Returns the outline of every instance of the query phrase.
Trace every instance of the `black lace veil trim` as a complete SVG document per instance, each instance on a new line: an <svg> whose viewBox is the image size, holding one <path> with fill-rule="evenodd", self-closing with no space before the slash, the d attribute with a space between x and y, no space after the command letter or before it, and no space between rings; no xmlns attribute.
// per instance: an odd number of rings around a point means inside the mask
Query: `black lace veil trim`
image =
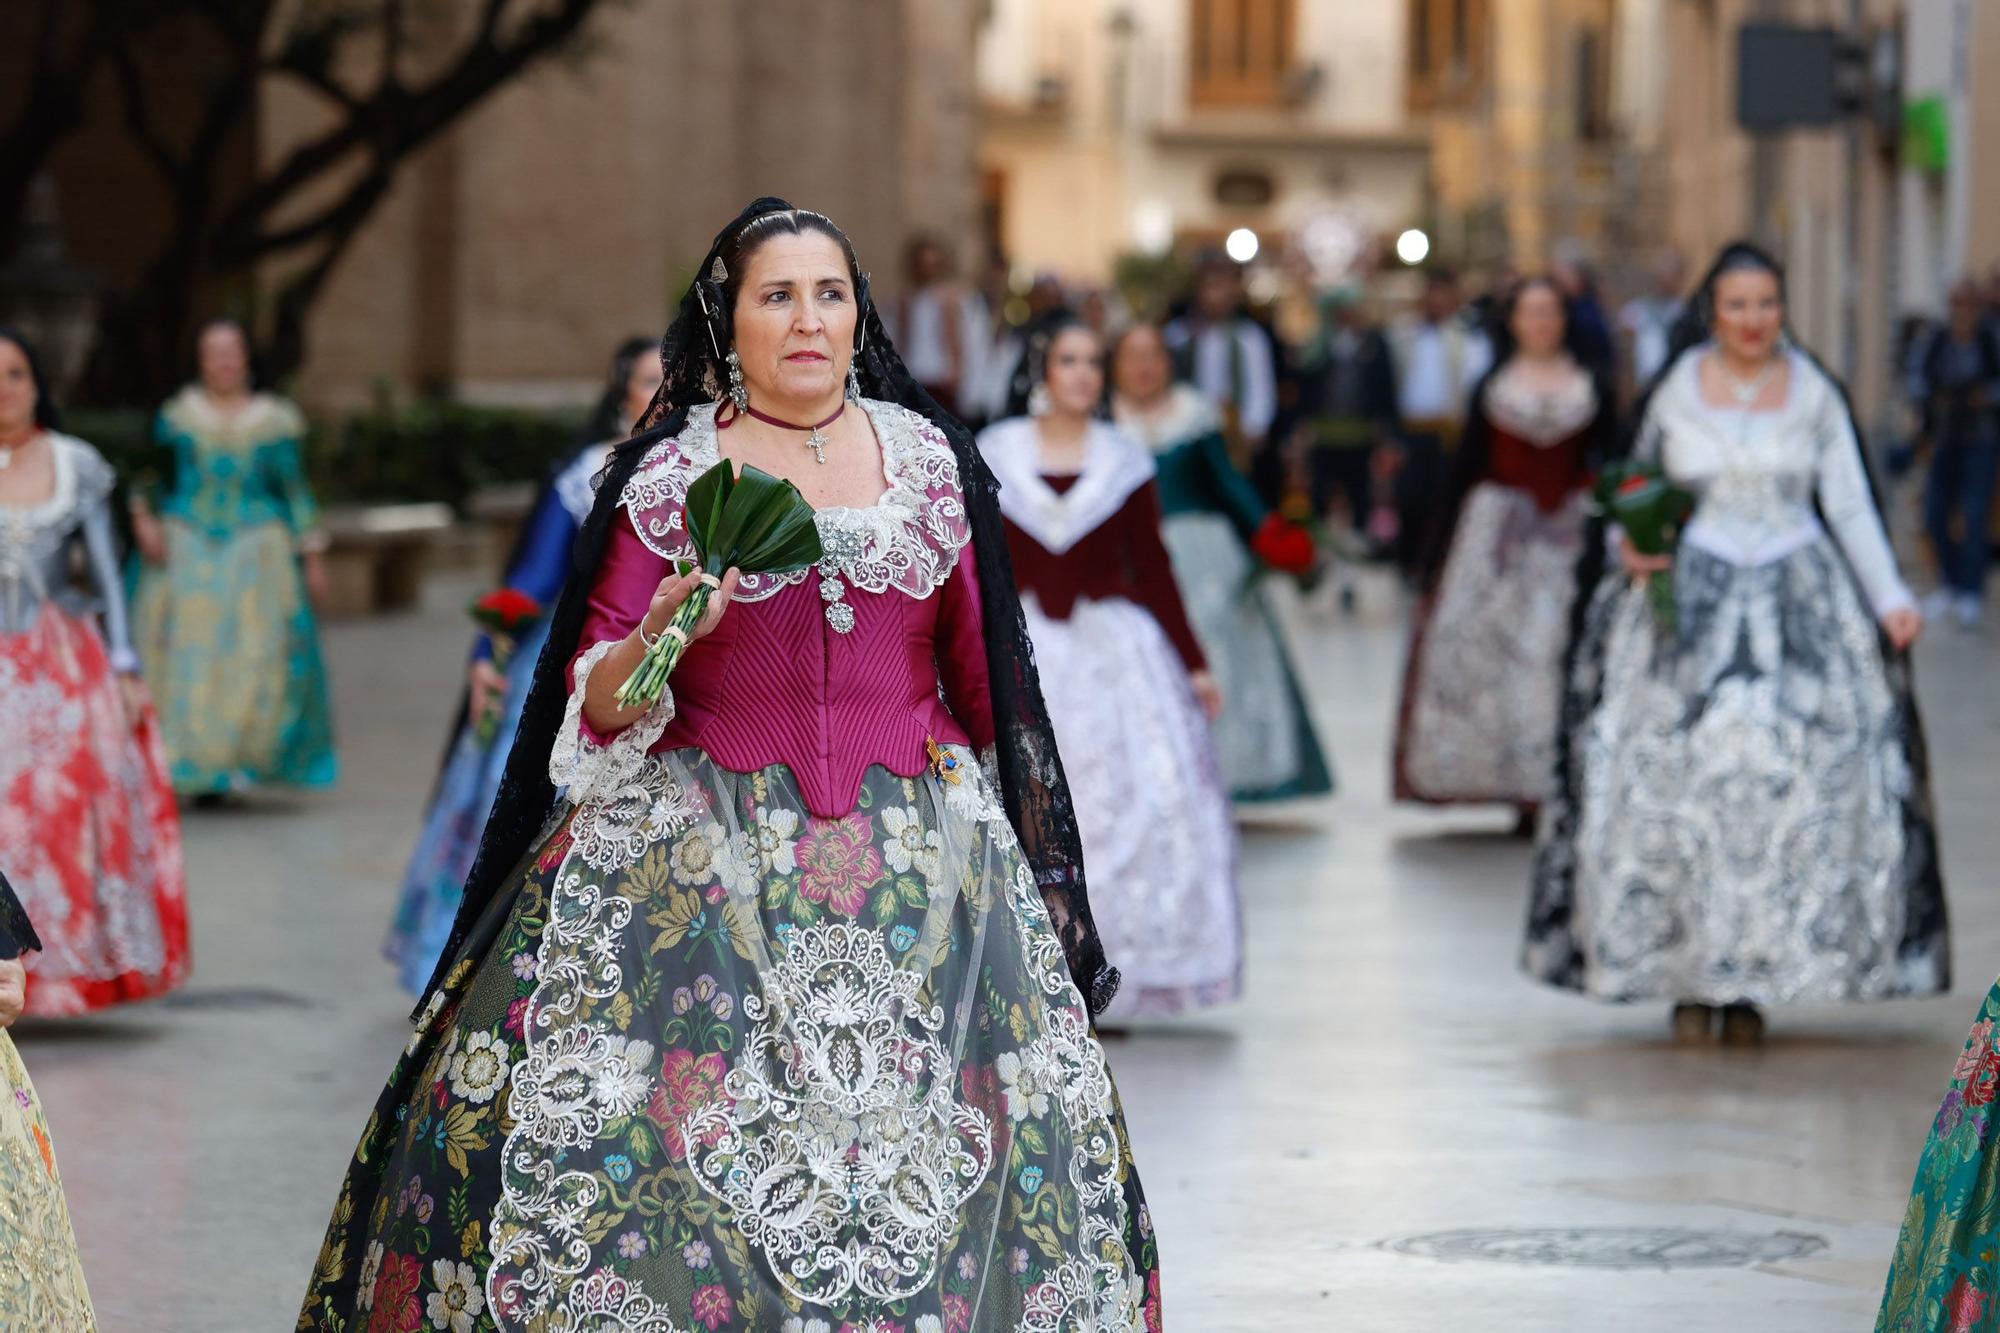
<svg viewBox="0 0 2000 1333"><path fill-rule="evenodd" d="M600 480L596 505L577 539L571 575L556 605L521 721L451 936L418 1010L438 988L480 918L545 831L557 808L547 763L568 702L567 668L578 647L594 576L604 554L621 493L652 445L678 436L692 407L716 400L727 377L719 355L728 344L728 307L715 265L735 261L749 237L803 230L823 231L849 249L844 236L825 219L768 196L755 201L716 236L660 347L665 378L636 435L615 450ZM969 518L981 594L1002 796L1080 992L1093 1016L1102 1011L1117 991L1119 973L1108 964L1090 913L1078 828L1020 607L998 505L998 484L966 428L937 404L912 378L885 331L865 278L857 266L859 377L862 394L916 411L946 436L955 455Z"/></svg>
<svg viewBox="0 0 2000 1333"><path fill-rule="evenodd" d="M0 875L0 961L13 959L28 951L40 951L43 947L22 904L4 875Z"/></svg>

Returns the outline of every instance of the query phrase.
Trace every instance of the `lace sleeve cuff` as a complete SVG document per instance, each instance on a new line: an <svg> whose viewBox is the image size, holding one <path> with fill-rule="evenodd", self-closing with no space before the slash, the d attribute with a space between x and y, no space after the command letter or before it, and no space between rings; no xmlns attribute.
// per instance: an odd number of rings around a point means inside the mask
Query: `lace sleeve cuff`
<svg viewBox="0 0 2000 1333"><path fill-rule="evenodd" d="M648 754L674 716L674 699L669 688L649 711L607 741L598 741L582 715L590 675L615 645L609 641L596 644L577 660L564 722L550 754L549 777L554 786L567 789L568 800L577 803L603 798L632 783L643 767Z"/></svg>

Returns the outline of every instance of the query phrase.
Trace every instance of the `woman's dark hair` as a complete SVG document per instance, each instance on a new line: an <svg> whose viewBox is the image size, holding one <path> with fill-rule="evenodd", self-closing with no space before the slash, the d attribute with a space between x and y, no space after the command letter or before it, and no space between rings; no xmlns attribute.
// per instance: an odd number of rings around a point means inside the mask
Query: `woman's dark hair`
<svg viewBox="0 0 2000 1333"><path fill-rule="evenodd" d="M1496 369L1520 350L1511 325L1520 300L1531 290L1538 288L1548 291L1557 301L1563 323L1562 348L1581 364L1588 364L1572 304L1553 280L1545 275L1533 275L1517 280L1504 291L1495 307L1492 318L1493 364Z"/></svg>
<svg viewBox="0 0 2000 1333"><path fill-rule="evenodd" d="M615 351L600 398L587 421L578 444L584 447L627 437L634 423L625 417L625 400L632 373L640 358L653 353L658 343L648 336L633 336L620 343Z"/></svg>
<svg viewBox="0 0 2000 1333"><path fill-rule="evenodd" d="M555 800L547 763L568 703L567 667L577 651L593 583L628 483L653 447L680 435L692 409L720 396L734 290L757 247L774 235L816 232L837 240L848 259L857 296L856 367L863 393L922 415L950 443L964 493L980 590L1001 795L1075 980L1091 1013L1100 1013L1116 992L1119 974L1109 966L1091 919L1075 812L1050 727L1020 606L997 502L998 484L964 425L948 414L917 384L897 355L844 234L826 217L766 196L755 201L717 235L661 344L664 377L637 435L616 449L599 482L597 502L576 541L572 574L551 617L549 633L454 929L424 997L437 990L484 913L546 828Z"/></svg>
<svg viewBox="0 0 2000 1333"><path fill-rule="evenodd" d="M200 380L199 348L202 341L213 329L228 329L236 333L244 350L246 362L246 388L252 391L260 389L266 382L262 359L246 325L234 316L217 316L206 320L197 328L189 350L192 362L190 379L196 382Z"/></svg>
<svg viewBox="0 0 2000 1333"><path fill-rule="evenodd" d="M0 323L0 342L12 343L24 357L36 395L34 419L36 425L47 430L59 430L61 414L35 344L16 327Z"/></svg>
<svg viewBox="0 0 2000 1333"><path fill-rule="evenodd" d="M1046 380L1048 354L1056 339L1068 331L1080 329L1098 338L1097 331L1068 306L1060 306L1032 319L1022 327L1022 355L1010 380L1008 398L1004 416L1016 417L1028 414L1030 395Z"/></svg>

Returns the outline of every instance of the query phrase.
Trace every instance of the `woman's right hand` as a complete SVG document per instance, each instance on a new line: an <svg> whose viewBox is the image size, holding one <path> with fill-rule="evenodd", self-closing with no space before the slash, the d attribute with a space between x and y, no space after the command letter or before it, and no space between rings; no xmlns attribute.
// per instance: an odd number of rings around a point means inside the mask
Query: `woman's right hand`
<svg viewBox="0 0 2000 1333"><path fill-rule="evenodd" d="M25 1007L25 969L20 959L0 960L0 1028L10 1027L21 1015Z"/></svg>
<svg viewBox="0 0 2000 1333"><path fill-rule="evenodd" d="M659 583L639 627L644 639L650 643L664 630L700 581L701 572L697 569L684 574L670 574ZM705 612L692 631L690 641L698 640L714 630L732 600L739 581L739 571L733 568L725 573Z"/></svg>
<svg viewBox="0 0 2000 1333"><path fill-rule="evenodd" d="M1644 579L1654 574L1671 571L1673 565L1672 554L1648 555L1640 552L1633 547L1628 537L1621 533L1618 540L1618 548L1621 561L1627 573L1635 579Z"/></svg>
<svg viewBox="0 0 2000 1333"><path fill-rule="evenodd" d="M473 663L469 672L470 707L469 714L474 719L482 718L505 697L508 689L508 678L489 660L481 659Z"/></svg>

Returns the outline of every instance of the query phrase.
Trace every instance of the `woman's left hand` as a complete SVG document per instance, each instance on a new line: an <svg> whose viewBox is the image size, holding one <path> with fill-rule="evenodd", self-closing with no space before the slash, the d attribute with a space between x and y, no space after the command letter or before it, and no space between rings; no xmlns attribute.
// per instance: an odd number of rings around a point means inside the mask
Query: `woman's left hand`
<svg viewBox="0 0 2000 1333"><path fill-rule="evenodd" d="M136 731L144 720L152 705L149 691L142 678L136 675L127 674L118 676L119 693L123 712L128 729Z"/></svg>
<svg viewBox="0 0 2000 1333"><path fill-rule="evenodd" d="M329 589L329 578L323 552L315 550L304 552L302 559L302 570L304 586L314 612L324 612Z"/></svg>
<svg viewBox="0 0 2000 1333"><path fill-rule="evenodd" d="M1224 710L1224 699L1220 686L1211 672L1204 670L1191 674L1191 684L1197 701L1203 712L1210 721L1216 720Z"/></svg>
<svg viewBox="0 0 2000 1333"><path fill-rule="evenodd" d="M0 960L0 1029L10 1026L24 1012L26 975L24 966L19 959Z"/></svg>
<svg viewBox="0 0 2000 1333"><path fill-rule="evenodd" d="M1899 651L1909 648L1920 636L1923 626L1922 614L1913 606L1904 606L1891 611L1881 617L1880 625L1893 646Z"/></svg>

